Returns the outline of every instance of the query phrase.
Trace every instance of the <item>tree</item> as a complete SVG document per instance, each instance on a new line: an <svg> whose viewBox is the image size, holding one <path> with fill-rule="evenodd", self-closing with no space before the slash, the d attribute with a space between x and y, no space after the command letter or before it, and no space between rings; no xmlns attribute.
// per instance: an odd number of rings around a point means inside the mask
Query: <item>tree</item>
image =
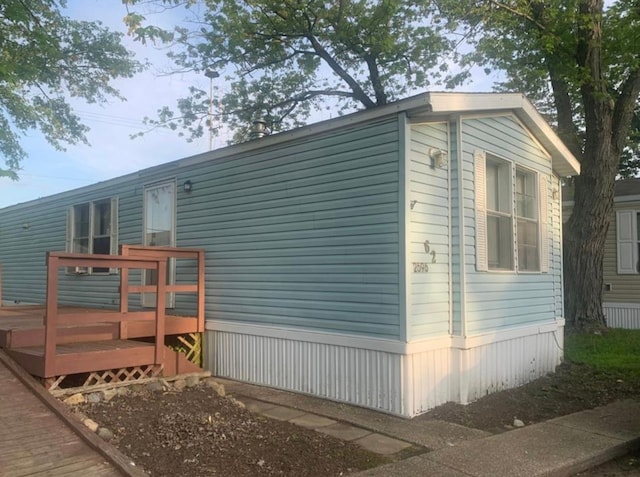
<svg viewBox="0 0 640 477"><path fill-rule="evenodd" d="M17 180L21 161L27 156L20 144L20 136L32 129L39 129L51 145L62 150L65 143L72 144L86 141L87 127L83 125L70 104L70 98L81 98L91 103L104 101L109 97L120 97L117 91L110 85L110 81L119 77L130 77L141 68L121 43L121 35L110 31L97 22L77 21L65 17L61 11L66 5L64 0L4 0L0 6L0 115L0 153L4 156L5 168L0 168L0 175Z"/></svg>
<svg viewBox="0 0 640 477"><path fill-rule="evenodd" d="M579 328L597 328L605 325L602 304L604 244L613 206L614 183L620 162L632 167L638 148L630 142L632 130L637 134L637 117L633 120L640 90L640 8L635 0L618 0L605 9L603 0L441 0L443 12L459 21L476 48L466 60L503 70L508 77L500 88L525 92L549 113L560 137L581 164L581 173L575 180L575 193L573 213L564 227L565 315L569 324Z"/></svg>
<svg viewBox="0 0 640 477"><path fill-rule="evenodd" d="M396 0L345 0L335 1L309 0L209 0L203 3L177 0L157 0L155 4L175 6L182 4L194 11L197 3L202 9L193 29L178 28L169 35L155 27L143 27L144 16L131 11L127 19L130 28L138 38L172 40L174 51L170 54L180 70L202 73L208 70L226 74L230 91L216 103L215 111L225 110L225 124L241 130L256 119L264 119L272 130L286 129L303 124L312 110L325 106L328 99L333 108L372 108L404 95L409 91L425 87L441 77L446 68L444 54L453 49L453 43L441 35L442 25L430 9L429 2L415 2ZM177 112L168 107L160 109L158 119L148 120L149 124L184 130L192 138L204 134L203 119L208 117L209 99L206 91L192 88L188 97L179 101ZM140 0L128 0L130 7ZM424 22L429 17L433 23Z"/></svg>

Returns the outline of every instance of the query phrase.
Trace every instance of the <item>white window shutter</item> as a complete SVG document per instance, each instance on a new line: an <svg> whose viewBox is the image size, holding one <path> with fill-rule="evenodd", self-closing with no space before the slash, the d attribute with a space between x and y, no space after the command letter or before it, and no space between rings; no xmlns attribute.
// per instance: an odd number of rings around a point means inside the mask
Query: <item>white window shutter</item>
<svg viewBox="0 0 640 477"><path fill-rule="evenodd" d="M488 271L487 238L486 194L486 155L484 151L474 151L474 176L475 198L475 222L476 266L476 271Z"/></svg>
<svg viewBox="0 0 640 477"><path fill-rule="evenodd" d="M636 274L636 264L638 259L637 252L637 242L635 222L635 211L617 211L616 229L617 249L617 264L618 274Z"/></svg>
<svg viewBox="0 0 640 477"><path fill-rule="evenodd" d="M547 274L549 270L549 253L548 216L549 218L548 209L549 198L548 195L548 176L539 174L539 188L540 214L539 218L540 226L540 271Z"/></svg>
<svg viewBox="0 0 640 477"><path fill-rule="evenodd" d="M110 228L110 255L118 255L118 212L118 197L113 197L115 198L111 198L110 219L111 219ZM110 274L118 274L118 268L110 268L109 271Z"/></svg>

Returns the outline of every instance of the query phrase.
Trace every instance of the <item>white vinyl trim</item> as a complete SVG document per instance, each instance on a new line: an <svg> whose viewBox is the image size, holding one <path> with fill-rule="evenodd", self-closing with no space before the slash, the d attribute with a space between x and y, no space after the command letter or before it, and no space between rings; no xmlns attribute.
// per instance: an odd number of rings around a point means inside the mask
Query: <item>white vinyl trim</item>
<svg viewBox="0 0 640 477"><path fill-rule="evenodd" d="M475 174L474 178L475 200L475 233L476 271L488 271L487 236L486 188L486 155L484 151L476 150L474 153L474 170ZM461 170L458 175L463 175Z"/></svg>
<svg viewBox="0 0 640 477"><path fill-rule="evenodd" d="M617 274L638 274L637 266L639 259L638 254L637 217L638 211L632 210L616 211L616 233L617 255Z"/></svg>
<svg viewBox="0 0 640 477"><path fill-rule="evenodd" d="M540 215L539 219L540 223L540 271L544 273L549 273L549 240L550 240L548 232L549 228L548 223L549 219L548 208L549 210L548 185L548 177L542 174L538 174L539 186L539 199Z"/></svg>
<svg viewBox="0 0 640 477"><path fill-rule="evenodd" d="M323 332L273 326L231 322L219 320L207 320L205 326L206 331L217 331L259 336L288 339L296 341L318 343L400 354L413 354L446 347L464 349L522 337L536 334L552 332L562 328L565 322L563 318L558 317L553 321L542 322L538 324L526 325L498 331L484 333L467 337L457 336L446 336L417 340L409 343L393 340Z"/></svg>

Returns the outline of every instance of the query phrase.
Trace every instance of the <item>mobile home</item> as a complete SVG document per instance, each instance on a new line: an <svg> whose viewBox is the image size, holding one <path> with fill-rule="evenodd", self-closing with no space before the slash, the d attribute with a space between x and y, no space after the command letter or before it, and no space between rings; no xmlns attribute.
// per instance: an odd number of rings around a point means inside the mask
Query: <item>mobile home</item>
<svg viewBox="0 0 640 477"><path fill-rule="evenodd" d="M79 189L0 209L0 255L3 304L45 301L44 256L50 250L115 254L122 243L203 248L206 254L205 365L214 375L314 395L410 417L448 401L466 403L495 391L517 386L554 370L562 358L564 317L563 310L561 178L579 173L579 164L532 105L520 94L460 93L424 93L395 103L171 162ZM117 295L89 291L88 284L118 280L108 268L65 273L59 283L61 301L84 306L117 306ZM176 308L191 306L189 300L168 302Z"/></svg>

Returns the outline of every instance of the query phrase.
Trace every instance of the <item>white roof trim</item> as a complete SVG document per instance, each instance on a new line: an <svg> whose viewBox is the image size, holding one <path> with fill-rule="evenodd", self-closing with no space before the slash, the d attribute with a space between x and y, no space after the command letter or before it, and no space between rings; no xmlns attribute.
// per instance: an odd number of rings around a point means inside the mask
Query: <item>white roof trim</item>
<svg viewBox="0 0 640 477"><path fill-rule="evenodd" d="M553 170L562 178L579 174L580 164L526 97L519 93L457 93L439 92L420 94L383 106L353 113L345 116L316 123L304 127L198 155L180 160L179 167L190 165L204 160L226 157L265 147L273 146L310 135L333 130L403 112L411 116L426 120L471 113L480 116L484 114L515 114L533 136L551 156Z"/></svg>
<svg viewBox="0 0 640 477"><path fill-rule="evenodd" d="M176 169L208 161L220 159L278 145L319 133L330 131L404 112L409 116L429 120L442 120L468 113L514 113L551 155L553 171L560 176L570 176L578 174L580 170L579 163L525 96L518 93L459 93L438 92L434 93L424 93L382 106L327 120L296 129L180 159L144 169L145 174L165 167L168 176L176 175ZM76 189L8 207L8 209L26 204L32 204L55 196L61 198L90 188L101 187L109 187L132 179L143 174L139 171Z"/></svg>
<svg viewBox="0 0 640 477"><path fill-rule="evenodd" d="M520 93L427 93L430 99L432 113L445 112L449 114L473 111L474 113L504 111L513 111L522 122L551 155L552 159L552 168L559 176L564 177L576 175L580 173L580 164L528 99Z"/></svg>

